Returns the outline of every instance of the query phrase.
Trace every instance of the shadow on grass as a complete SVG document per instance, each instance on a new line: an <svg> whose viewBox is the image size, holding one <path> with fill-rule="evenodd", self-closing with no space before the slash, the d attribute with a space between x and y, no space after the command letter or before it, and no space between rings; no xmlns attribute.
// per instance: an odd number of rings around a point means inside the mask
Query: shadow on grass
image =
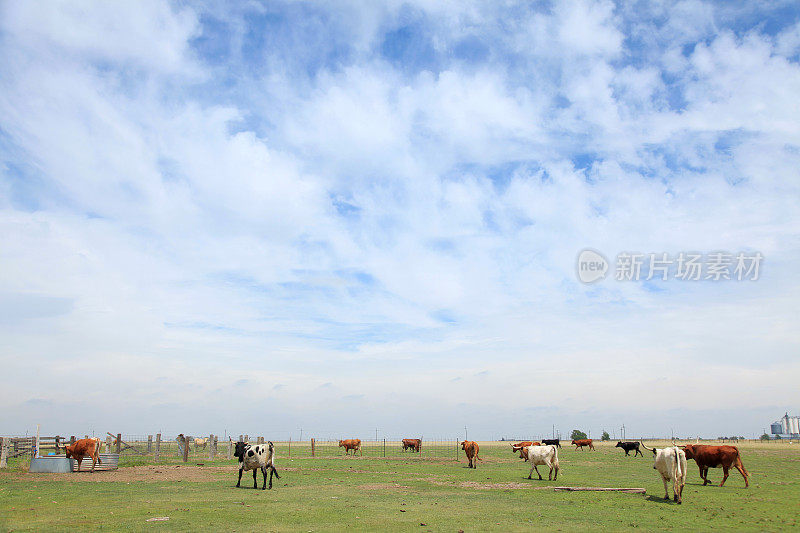
<svg viewBox="0 0 800 533"><path fill-rule="evenodd" d="M671 498L667 499L658 496L648 495L645 499L650 502L654 503L663 504L676 505L680 505Z"/></svg>

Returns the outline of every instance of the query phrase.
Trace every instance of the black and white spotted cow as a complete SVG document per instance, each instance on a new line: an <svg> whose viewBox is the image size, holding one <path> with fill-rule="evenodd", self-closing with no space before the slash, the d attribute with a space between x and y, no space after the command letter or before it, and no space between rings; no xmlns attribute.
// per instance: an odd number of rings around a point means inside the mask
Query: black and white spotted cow
<svg viewBox="0 0 800 533"><path fill-rule="evenodd" d="M235 444L234 456L238 457L239 463L239 474L236 487L240 487L241 480L243 471L253 470L254 488L257 489L257 471L261 470L263 477L263 483L262 490L266 489L266 484L267 470L270 469L269 484L269 488L272 489L272 481L273 473L279 480L280 477L274 464L275 458L275 452L273 443L269 440L268 445L260 444L254 445L240 441Z"/></svg>

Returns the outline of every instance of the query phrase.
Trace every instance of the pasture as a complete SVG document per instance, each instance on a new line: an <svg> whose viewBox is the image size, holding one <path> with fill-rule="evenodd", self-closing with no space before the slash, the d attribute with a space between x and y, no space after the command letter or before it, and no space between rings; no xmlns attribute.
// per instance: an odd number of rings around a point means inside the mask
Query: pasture
<svg viewBox="0 0 800 533"><path fill-rule="evenodd" d="M421 457L392 450L388 457L301 456L286 457L284 446L279 444L277 463L281 476L271 491L252 490L252 475L243 476L241 489L235 489L237 465L223 458L181 463L174 457L156 464L149 458L123 456L119 471L69 474L27 474L27 462L17 461L0 473L0 530L106 529L119 530L158 530L305 531L364 530L443 531L573 529L693 529L776 530L800 527L800 446L784 444L740 444L741 455L752 480L748 490L738 472L732 472L724 487L702 486L695 463L690 461L683 506L662 500L663 486L652 466L652 453L646 452L644 458L627 457L611 443L598 443L596 452L575 451L567 444L559 452L561 471L557 482L547 482L547 469L540 468L545 480L526 480L529 467L511 452L507 443L481 443L481 461L476 470L468 469L462 452L459 464L444 451ZM645 487L647 496L615 493L553 491L553 486ZM723 472L715 468L709 477L718 484ZM147 521L167 517L166 521Z"/></svg>

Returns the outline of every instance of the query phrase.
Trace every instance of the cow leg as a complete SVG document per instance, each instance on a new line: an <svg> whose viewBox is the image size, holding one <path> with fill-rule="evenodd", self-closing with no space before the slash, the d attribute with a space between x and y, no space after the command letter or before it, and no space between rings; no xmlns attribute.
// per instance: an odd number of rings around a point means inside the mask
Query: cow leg
<svg viewBox="0 0 800 533"><path fill-rule="evenodd" d="M637 447L634 457L636 457L636 454L641 455L643 458L643 455L639 449Z"/></svg>
<svg viewBox="0 0 800 533"><path fill-rule="evenodd" d="M243 472L243 470L240 466L239 472L238 479L236 487L240 487L240 484Z"/></svg>
<svg viewBox="0 0 800 533"><path fill-rule="evenodd" d="M262 490L266 490L267 467L266 466L260 468L263 477ZM271 487L271 475L270 477L270 489Z"/></svg>
<svg viewBox="0 0 800 533"><path fill-rule="evenodd" d="M719 486L722 487L728 477L729 473L729 467L724 465L722 466L723 470L723 478Z"/></svg>
<svg viewBox="0 0 800 533"><path fill-rule="evenodd" d="M705 486L708 482L708 481L705 474L704 473L704 466L700 465L698 465L700 477L704 481L703 486Z"/></svg>
<svg viewBox="0 0 800 533"><path fill-rule="evenodd" d="M551 481L552 479L553 470L553 466L551 464L550 468L549 477L548 475L548 480Z"/></svg>
<svg viewBox="0 0 800 533"><path fill-rule="evenodd" d="M664 485L665 493L664 500L669 500L668 491L668 482L667 478L662 476L662 480Z"/></svg>
<svg viewBox="0 0 800 533"><path fill-rule="evenodd" d="M540 473L539 473L537 465L534 465L534 468L538 476L539 480L541 480L543 479Z"/></svg>
<svg viewBox="0 0 800 533"><path fill-rule="evenodd" d="M257 475L258 469L253 469L253 475L254 485L254 489L257 489Z"/></svg>

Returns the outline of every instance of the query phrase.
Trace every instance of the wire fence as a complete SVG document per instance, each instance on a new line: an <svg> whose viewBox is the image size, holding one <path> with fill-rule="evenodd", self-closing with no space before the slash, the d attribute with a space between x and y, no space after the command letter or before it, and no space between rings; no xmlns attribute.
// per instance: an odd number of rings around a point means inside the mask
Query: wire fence
<svg viewBox="0 0 800 533"><path fill-rule="evenodd" d="M136 464L138 456L141 462L158 461L175 461L234 460L235 441L241 440L253 444L267 443L268 437L243 434L232 436L227 438L212 434L201 436L188 435L166 436L159 434L108 434L100 442L100 453L117 453L129 463ZM272 440L279 458L329 458L357 455L361 457L427 460L457 461L464 458L459 438L421 439L419 448L403 444L402 439L377 439L361 440L357 449L348 449L337 439L322 439L310 438L302 441L284 440ZM37 438L29 436L3 437L0 443L7 459L30 457L36 454ZM63 446L81 437L66 436L39 436L38 454L43 455L57 455L65 453ZM709 444L739 444L754 443L765 444L792 443L784 440L736 439L700 439L699 442ZM513 440L481 442L482 446L508 446ZM672 439L661 437L642 437L647 442L668 442ZM570 441L562 439L561 444L569 447ZM681 443L694 442L698 439L678 441ZM614 445L616 441L610 441L610 446Z"/></svg>

